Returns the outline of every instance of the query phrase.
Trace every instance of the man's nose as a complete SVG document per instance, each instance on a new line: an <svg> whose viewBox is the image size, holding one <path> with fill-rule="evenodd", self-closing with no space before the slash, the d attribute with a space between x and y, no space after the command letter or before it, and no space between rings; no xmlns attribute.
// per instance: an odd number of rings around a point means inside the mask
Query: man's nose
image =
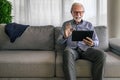
<svg viewBox="0 0 120 80"><path fill-rule="evenodd" d="M81 16L81 13L77 12L76 13L77 16Z"/></svg>

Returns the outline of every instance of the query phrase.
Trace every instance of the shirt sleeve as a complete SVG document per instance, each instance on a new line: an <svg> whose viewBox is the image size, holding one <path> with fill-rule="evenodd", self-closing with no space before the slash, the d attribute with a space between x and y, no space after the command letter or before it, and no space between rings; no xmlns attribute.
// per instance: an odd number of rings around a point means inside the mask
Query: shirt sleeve
<svg viewBox="0 0 120 80"><path fill-rule="evenodd" d="M59 36L57 40L57 44L65 44L67 40L67 39L64 38L64 33L65 23L64 23L61 29Z"/></svg>
<svg viewBox="0 0 120 80"><path fill-rule="evenodd" d="M93 39L94 45L93 47L97 47L99 44L99 40L96 32L94 28L93 32L94 31L92 39Z"/></svg>
<svg viewBox="0 0 120 80"><path fill-rule="evenodd" d="M94 43L93 47L97 47L99 44L99 40L96 32L95 29L91 23L90 23L89 27L91 27L91 30L95 31L93 32L93 36L92 39Z"/></svg>

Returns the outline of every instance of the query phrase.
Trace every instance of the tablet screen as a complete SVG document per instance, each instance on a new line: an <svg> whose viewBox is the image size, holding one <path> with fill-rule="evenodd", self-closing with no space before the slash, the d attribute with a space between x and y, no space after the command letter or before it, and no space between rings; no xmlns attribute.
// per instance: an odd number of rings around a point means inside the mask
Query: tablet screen
<svg viewBox="0 0 120 80"><path fill-rule="evenodd" d="M84 41L82 40L87 38L85 37L89 37L92 38L93 34L93 31L73 31L72 34L72 41Z"/></svg>

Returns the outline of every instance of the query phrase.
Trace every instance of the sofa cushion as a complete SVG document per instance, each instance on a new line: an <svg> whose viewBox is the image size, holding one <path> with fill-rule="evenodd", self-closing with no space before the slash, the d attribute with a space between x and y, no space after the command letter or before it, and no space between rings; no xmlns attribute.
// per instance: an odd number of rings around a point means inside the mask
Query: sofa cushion
<svg viewBox="0 0 120 80"><path fill-rule="evenodd" d="M106 52L105 54L107 55L106 60L105 66L104 70L105 68L105 73L104 77L119 77L120 75L120 56L118 56L114 54L111 52ZM77 77L90 77L91 75L91 64L92 66L91 62L90 62L86 60L80 59L81 60L77 60L75 66L76 64L76 69ZM64 76L63 72L62 63L62 52L58 52L57 54L56 61L56 76L59 77L63 77Z"/></svg>
<svg viewBox="0 0 120 80"><path fill-rule="evenodd" d="M56 51L60 51L64 49L66 47L63 45L59 45L57 44L57 40L59 36L61 29L61 27L55 27L55 49Z"/></svg>
<svg viewBox="0 0 120 80"><path fill-rule="evenodd" d="M55 53L52 51L0 51L0 77L20 77L18 78L23 77L21 78L26 77L24 78L31 77L52 77L56 74L54 72L55 66Z"/></svg>
<svg viewBox="0 0 120 80"><path fill-rule="evenodd" d="M0 26L0 49L32 49L36 50L34 49L45 50L53 50L54 48L54 27L52 26L32 26L28 27L20 37L16 39L17 40L13 43L11 43L9 37L5 34L4 29L5 26Z"/></svg>
<svg viewBox="0 0 120 80"><path fill-rule="evenodd" d="M120 38L112 38L109 40L110 50L114 52L116 52L114 53L120 55Z"/></svg>
<svg viewBox="0 0 120 80"><path fill-rule="evenodd" d="M88 62L90 61L79 59L81 60L77 60L75 66L76 64L76 72L77 70L76 74L77 72L77 77L90 77L91 73L90 71L91 67L91 62ZM59 77L63 77L64 76L63 72L62 61L62 52L57 52L56 63L56 76Z"/></svg>
<svg viewBox="0 0 120 80"><path fill-rule="evenodd" d="M116 78L120 77L120 56L119 56L112 52L107 52L107 54L105 55L107 55L106 59L105 70L105 75L103 76L107 77L111 77Z"/></svg>

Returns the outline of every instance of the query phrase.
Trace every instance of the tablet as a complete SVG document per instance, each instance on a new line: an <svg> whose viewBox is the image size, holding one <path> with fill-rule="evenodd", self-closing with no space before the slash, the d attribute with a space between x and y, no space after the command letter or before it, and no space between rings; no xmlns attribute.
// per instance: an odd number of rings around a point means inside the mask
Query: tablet
<svg viewBox="0 0 120 80"><path fill-rule="evenodd" d="M73 31L72 34L72 41L84 41L82 40L87 38L85 37L89 37L92 38L93 34L93 31Z"/></svg>

